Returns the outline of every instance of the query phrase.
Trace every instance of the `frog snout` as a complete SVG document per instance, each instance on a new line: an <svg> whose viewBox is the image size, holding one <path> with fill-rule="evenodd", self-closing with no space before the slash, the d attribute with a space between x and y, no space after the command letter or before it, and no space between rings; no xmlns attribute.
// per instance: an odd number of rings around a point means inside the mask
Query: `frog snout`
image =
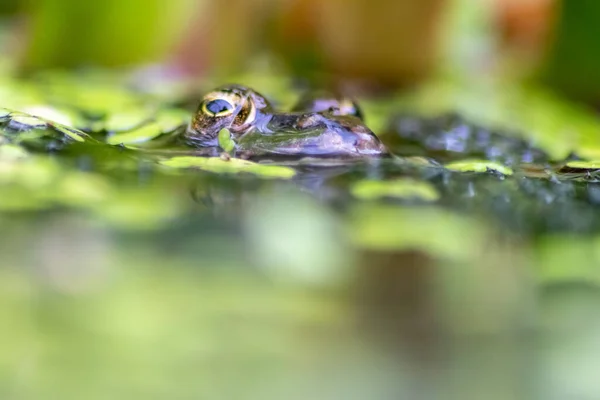
<svg viewBox="0 0 600 400"><path fill-rule="evenodd" d="M355 146L358 153L363 154L385 154L388 152L386 148L380 140L374 135L361 134L357 139Z"/></svg>

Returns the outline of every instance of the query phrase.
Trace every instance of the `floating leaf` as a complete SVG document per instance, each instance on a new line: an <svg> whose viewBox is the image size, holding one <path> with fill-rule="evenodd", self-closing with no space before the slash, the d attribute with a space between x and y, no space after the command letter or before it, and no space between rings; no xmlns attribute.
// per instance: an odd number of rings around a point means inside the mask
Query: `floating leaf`
<svg viewBox="0 0 600 400"><path fill-rule="evenodd" d="M224 160L218 157L202 157L184 156L182 157L176 157L161 161L161 164L169 167L180 168L198 168L207 171L218 173L225 173L234 174L244 172L251 173L262 177L290 179L297 173L294 169L288 167L280 166L263 165L249 161L233 158L228 160Z"/></svg>
<svg viewBox="0 0 600 400"><path fill-rule="evenodd" d="M232 140L230 131L226 128L222 128L218 134L218 141L219 145L224 151L229 153L230 152L234 150L235 146L235 142Z"/></svg>
<svg viewBox="0 0 600 400"><path fill-rule="evenodd" d="M67 127L60 124L53 124L53 128L57 130L59 132L78 142L84 142L87 137L89 140L89 136L83 132L76 129Z"/></svg>
<svg viewBox="0 0 600 400"><path fill-rule="evenodd" d="M33 116L41 118L45 120L54 122L63 125L70 126L74 126L74 119L72 116L65 112L56 108L45 105L33 105L35 106L30 106L20 109L22 111Z"/></svg>
<svg viewBox="0 0 600 400"><path fill-rule="evenodd" d="M28 130L36 128L43 128L47 126L47 122L39 118L25 114L17 113L13 113L9 122L8 127L11 129L20 131L24 130Z"/></svg>
<svg viewBox="0 0 600 400"><path fill-rule="evenodd" d="M140 99L131 93L126 91L119 87L101 86L98 85L90 86L81 85L83 86L76 88L68 95L64 96L66 100L70 100L73 105L89 115L102 117L107 116L124 109L128 109L136 106L140 104Z"/></svg>
<svg viewBox="0 0 600 400"><path fill-rule="evenodd" d="M163 132L160 126L157 123L153 122L142 126L136 129L126 132L114 134L107 138L107 143L112 145L127 144L134 144L144 142L152 139L162 134Z"/></svg>
<svg viewBox="0 0 600 400"><path fill-rule="evenodd" d="M513 175L513 170L499 163L491 161L481 160L464 160L450 163L444 166L448 169L459 172L471 172L484 173L492 171L498 172L504 175Z"/></svg>
<svg viewBox="0 0 600 400"><path fill-rule="evenodd" d="M113 112L114 113L109 114L105 122L104 129L110 132L119 132L131 130L143 124L143 123L151 118L151 114L146 110L142 108L129 109L129 110Z"/></svg>
<svg viewBox="0 0 600 400"><path fill-rule="evenodd" d="M600 169L600 161L571 161L566 164L566 168L567 167L575 169Z"/></svg>
<svg viewBox="0 0 600 400"><path fill-rule="evenodd" d="M187 110L171 108L160 110L156 116L155 121L160 127L162 131L166 133L173 131L178 128L186 124L191 117L189 112Z"/></svg>
<svg viewBox="0 0 600 400"><path fill-rule="evenodd" d="M387 181L365 180L359 181L353 184L350 189L352 194L356 197L361 199L368 200L391 197L395 198L416 199L427 201L435 201L439 199L440 195L433 185L427 182L414 180L409 178L401 178L395 180Z"/></svg>

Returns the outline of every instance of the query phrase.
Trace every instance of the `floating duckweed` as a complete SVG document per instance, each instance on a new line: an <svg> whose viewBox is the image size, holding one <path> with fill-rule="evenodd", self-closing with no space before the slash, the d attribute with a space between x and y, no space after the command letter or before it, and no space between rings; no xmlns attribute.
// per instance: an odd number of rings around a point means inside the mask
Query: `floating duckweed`
<svg viewBox="0 0 600 400"><path fill-rule="evenodd" d="M296 175L296 171L293 169L288 167L280 166L275 166L261 165L255 163L254 165L245 170L246 171L263 177L270 178L276 178L289 179Z"/></svg>
<svg viewBox="0 0 600 400"><path fill-rule="evenodd" d="M232 140L230 131L226 128L224 128L219 131L218 136L218 141L219 145L224 151L229 153L230 152L235 149L235 142Z"/></svg>
<svg viewBox="0 0 600 400"><path fill-rule="evenodd" d="M22 142L27 140L39 138L48 134L53 130L62 134L76 141L83 142L88 135L78 129L72 128L59 122L49 122L42 118L20 112L11 112L7 115L9 119L8 130L19 131L18 141ZM68 119L68 117L61 118L60 112L51 108L47 108L45 112L40 108L36 109L43 114L50 116L54 115L56 121ZM36 110L35 107L30 110ZM46 128L52 128L47 131Z"/></svg>
<svg viewBox="0 0 600 400"><path fill-rule="evenodd" d="M103 121L88 121L84 129L88 130L92 132L99 132L105 129L105 122Z"/></svg>
<svg viewBox="0 0 600 400"><path fill-rule="evenodd" d="M77 107L87 114L97 116L107 116L124 109L128 109L136 106L140 103L140 99L135 96L131 93L124 90L118 87L102 87L81 85L81 87L73 88L69 98L68 94L65 98L73 100L73 105Z"/></svg>
<svg viewBox="0 0 600 400"><path fill-rule="evenodd" d="M162 134L163 132L160 126L157 123L153 122L142 126L136 129L126 132L115 134L107 138L107 143L112 145L127 144L134 144L144 142L154 138Z"/></svg>
<svg viewBox="0 0 600 400"><path fill-rule="evenodd" d="M572 161L567 163L566 166L567 167L575 169L600 169L600 161L595 160L597 161Z"/></svg>
<svg viewBox="0 0 600 400"><path fill-rule="evenodd" d="M25 114L16 113L11 115L11 119L9 123L9 127L16 130L25 130L37 128L43 128L47 126L47 123L43 120L37 117L32 116Z"/></svg>
<svg viewBox="0 0 600 400"><path fill-rule="evenodd" d="M407 157L406 160L408 163L419 166L439 167L439 164L434 161L431 159L425 157L413 156L411 157Z"/></svg>
<svg viewBox="0 0 600 400"><path fill-rule="evenodd" d="M84 132L58 124L53 124L54 129L76 141L80 142L84 142L87 136Z"/></svg>
<svg viewBox="0 0 600 400"><path fill-rule="evenodd" d="M464 160L450 163L445 166L447 169L459 172L473 172L484 173L492 171L498 172L504 175L513 175L513 170L499 163L491 161L481 160Z"/></svg>
<svg viewBox="0 0 600 400"><path fill-rule="evenodd" d="M409 178L402 178L390 181L362 180L353 184L350 189L352 194L359 199L370 200L391 197L395 198L416 199L427 201L434 201L438 200L440 196L437 190L430 183L423 181L419 181Z"/></svg>
<svg viewBox="0 0 600 400"><path fill-rule="evenodd" d="M38 87L31 82L19 81L12 79L8 79L0 81L0 102L6 109L21 110L29 106L43 103L43 98Z"/></svg>
<svg viewBox="0 0 600 400"><path fill-rule="evenodd" d="M166 109L159 111L155 119L155 121L160 127L163 132L170 132L186 124L190 118L190 114L187 110L172 108L174 109Z"/></svg>
<svg viewBox="0 0 600 400"><path fill-rule="evenodd" d="M291 178L295 175L296 171L290 167L264 165L244 160L233 158L228 160L224 160L218 157L202 157L185 156L181 157L176 157L159 162L163 165L176 168L198 168L207 171L218 173L227 173L234 174L244 172L251 173L262 177L273 178L280 178L287 179Z"/></svg>
<svg viewBox="0 0 600 400"><path fill-rule="evenodd" d="M151 116L148 111L142 108L137 108L124 111L116 112L110 114L105 122L104 129L110 132L117 132L128 131L137 127L138 127L148 120L149 120Z"/></svg>
<svg viewBox="0 0 600 400"><path fill-rule="evenodd" d="M74 126L74 119L72 116L65 112L49 106L43 105L36 105L19 109L24 112L30 115L67 126Z"/></svg>
<svg viewBox="0 0 600 400"><path fill-rule="evenodd" d="M405 157L394 156L395 162L399 164L418 167L440 167L440 164L439 164L433 160L426 157L415 156Z"/></svg>

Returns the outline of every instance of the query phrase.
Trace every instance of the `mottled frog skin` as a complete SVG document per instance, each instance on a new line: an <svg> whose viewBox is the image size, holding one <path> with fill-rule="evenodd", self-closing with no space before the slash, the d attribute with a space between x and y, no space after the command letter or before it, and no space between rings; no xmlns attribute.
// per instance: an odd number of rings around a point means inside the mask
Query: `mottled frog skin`
<svg viewBox="0 0 600 400"><path fill-rule="evenodd" d="M199 148L218 147L218 134L224 127L229 130L235 143L236 156L244 158L258 158L266 156L355 158L388 155L387 150L377 136L364 124L360 110L353 101L336 96L322 97L311 95L303 97L291 112L276 112L264 96L249 88L238 85L228 85L217 89L204 96L183 137L184 142L188 145Z"/></svg>
<svg viewBox="0 0 600 400"><path fill-rule="evenodd" d="M309 91L303 95L292 109L293 112L328 112L334 115L349 115L354 116L364 121L364 119L362 111L358 104L353 100L344 96L338 95L325 91Z"/></svg>

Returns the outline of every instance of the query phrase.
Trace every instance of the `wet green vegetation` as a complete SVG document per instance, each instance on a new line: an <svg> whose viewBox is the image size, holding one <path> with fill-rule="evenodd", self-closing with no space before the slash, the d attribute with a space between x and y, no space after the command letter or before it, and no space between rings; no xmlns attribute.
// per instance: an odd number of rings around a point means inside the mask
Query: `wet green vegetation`
<svg viewBox="0 0 600 400"><path fill-rule="evenodd" d="M161 393L172 398L278 398L293 393L304 399L317 387L336 392L372 393L373 370L389 370L391 376L381 376L381 389L409 395L411 386L398 381L398 370L411 381L429 385L433 378L417 367L444 358L445 366L431 386L453 398L462 392L445 386L444 378L467 385L474 379L485 379L483 395L492 390L501 398L530 391L521 387L520 357L542 360L528 379L541 384L554 377L565 354L587 360L585 354L573 354L565 342L591 340L598 327L593 316L599 279L600 187L597 160L599 122L593 113L535 89L503 90L494 98L442 82L398 98L362 99L367 121L395 156L352 161L318 159L246 161L222 154L199 158L193 150L164 146L188 122L206 83L195 85L159 81L142 85L133 78L96 72L81 74L49 73L20 80L4 74L0 95L0 221L5 237L0 246L4 256L0 275L0 316L12 323L0 342L0 396L8 398L147 398ZM245 84L263 83L257 88L282 105L290 105L299 94L290 81L258 74L235 78ZM488 354L499 362L479 366L470 351ZM565 382L587 372L583 360L580 369L560 372ZM218 139L222 150L232 152L226 130ZM466 376L455 376L457 367L474 371ZM340 377L321 381L330 371L338 371ZM530 390L544 398L547 387ZM476 337L487 337L485 344L469 342ZM582 388L592 393L596 388L591 382ZM433 359L422 359L424 347Z"/></svg>

